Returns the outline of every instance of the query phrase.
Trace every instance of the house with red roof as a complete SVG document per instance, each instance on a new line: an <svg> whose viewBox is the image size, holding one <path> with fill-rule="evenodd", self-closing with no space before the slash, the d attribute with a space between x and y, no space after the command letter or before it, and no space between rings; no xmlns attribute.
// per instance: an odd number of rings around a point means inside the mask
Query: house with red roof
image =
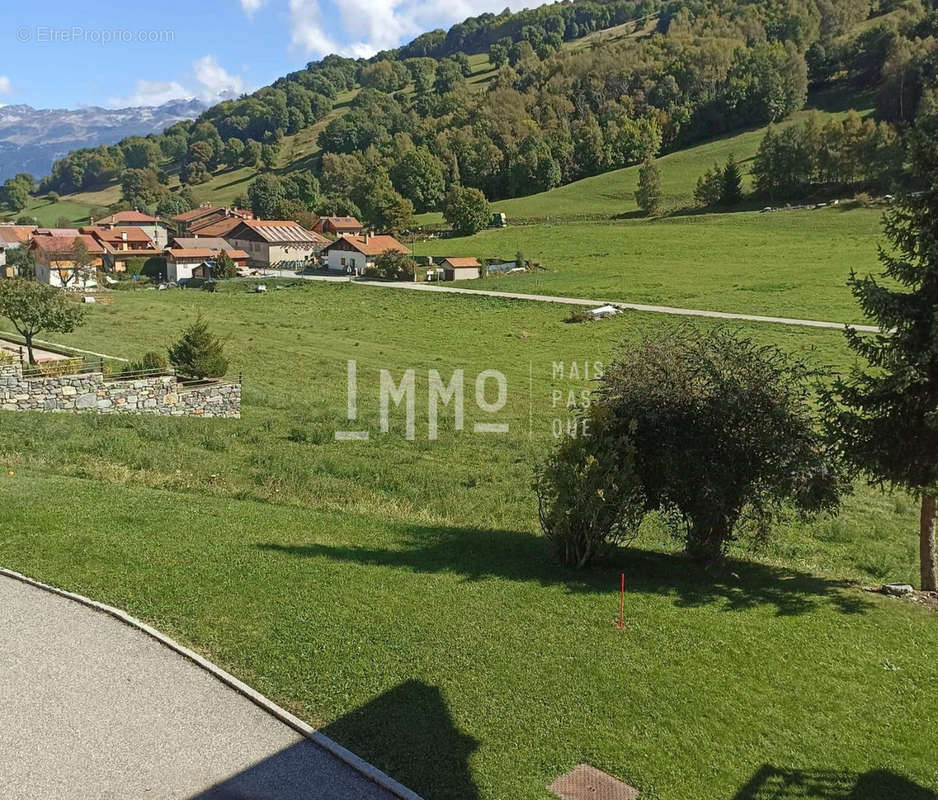
<svg viewBox="0 0 938 800"><path fill-rule="evenodd" d="M326 260L329 269L349 274L362 275L369 269L373 267L378 256L387 251L394 251L409 255L411 251L393 237L388 235L366 235L362 236L341 236L323 249L322 253Z"/></svg>
<svg viewBox="0 0 938 800"><path fill-rule="evenodd" d="M169 224L159 217L146 214L141 211L121 211L97 221L90 219L90 225L109 229L118 229L126 227L140 228L152 241L156 249L161 250L166 247L169 236Z"/></svg>
<svg viewBox="0 0 938 800"><path fill-rule="evenodd" d="M103 268L104 248L92 235L81 234L76 231L76 235L35 235L30 246L35 262L35 277L37 281L61 288L91 288L97 286L97 272ZM79 259L80 254L85 257Z"/></svg>
<svg viewBox="0 0 938 800"><path fill-rule="evenodd" d="M350 216L327 216L319 218L314 228L315 232L328 236L339 236L346 235L357 236L361 235L363 228L362 223L355 218Z"/></svg>
<svg viewBox="0 0 938 800"><path fill-rule="evenodd" d="M223 236L235 247L245 251L249 254L249 265L256 268L273 269L302 269L310 266L323 249L329 244L329 240L320 234L307 230L294 221L284 220L242 220L240 224Z"/></svg>
<svg viewBox="0 0 938 800"><path fill-rule="evenodd" d="M106 270L114 272L126 272L130 259L148 259L160 256L160 251L153 241L141 227L127 225L113 228L90 226L81 228L80 233L92 236L99 242L104 249L103 263Z"/></svg>

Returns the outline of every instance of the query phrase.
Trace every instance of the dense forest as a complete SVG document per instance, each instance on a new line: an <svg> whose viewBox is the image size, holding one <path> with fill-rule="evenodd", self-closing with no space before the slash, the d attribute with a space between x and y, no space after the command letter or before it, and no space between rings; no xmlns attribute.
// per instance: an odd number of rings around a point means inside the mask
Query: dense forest
<svg viewBox="0 0 938 800"><path fill-rule="evenodd" d="M76 151L56 163L38 191L68 193L120 182L124 203L171 215L193 203L190 187L208 179L213 171L255 165L262 172L245 201L263 212L295 217L304 212L346 212L358 214L377 227L400 228L414 212L439 209L449 188L460 185L480 189L490 200L534 193L601 172L631 165L727 131L779 121L805 105L809 89L839 84L878 90L876 119L863 129L873 151L888 157L888 168L869 177L863 169L829 168L823 154L811 160L811 173L783 186L761 177L760 189L783 196L833 175L848 184L889 183L901 167L900 135L936 82L938 10L917 0L673 0L664 3L590 0L555 4L517 13L485 14L365 60L329 56L250 95L214 106L192 122L177 123L160 135L130 138L115 146ZM319 156L282 176L275 169L282 138L319 123ZM792 142L773 133L774 152L767 147L761 162L783 170ZM483 84L474 81L469 55L485 53L495 69ZM619 36L568 46L590 33L616 27ZM167 188L173 174L178 174L182 188Z"/></svg>

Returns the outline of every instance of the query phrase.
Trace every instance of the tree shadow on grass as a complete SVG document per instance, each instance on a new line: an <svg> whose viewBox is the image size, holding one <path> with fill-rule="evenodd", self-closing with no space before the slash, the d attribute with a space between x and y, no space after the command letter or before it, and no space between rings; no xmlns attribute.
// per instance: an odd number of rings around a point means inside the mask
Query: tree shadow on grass
<svg viewBox="0 0 938 800"><path fill-rule="evenodd" d="M765 764L755 774L749 782L738 791L732 800L938 800L938 795L900 775L887 770L874 770L861 774L845 770L813 769L802 770L784 769Z"/></svg>
<svg viewBox="0 0 938 800"><path fill-rule="evenodd" d="M622 549L604 565L579 571L561 567L551 559L545 540L530 534L516 531L446 527L406 526L402 528L402 548L388 549L320 544L284 545L273 542L256 544L259 549L302 558L323 558L372 566L407 570L418 573L454 573L471 582L495 577L547 586L564 585L573 593L606 593L619 585L619 572L625 572L628 592L674 596L676 605L687 607L721 604L724 611L741 611L767 605L774 607L778 616L798 615L828 603L844 614L860 613L873 606L850 582L824 578L796 570L732 558L712 570L698 566L679 553L665 553L635 548Z"/></svg>

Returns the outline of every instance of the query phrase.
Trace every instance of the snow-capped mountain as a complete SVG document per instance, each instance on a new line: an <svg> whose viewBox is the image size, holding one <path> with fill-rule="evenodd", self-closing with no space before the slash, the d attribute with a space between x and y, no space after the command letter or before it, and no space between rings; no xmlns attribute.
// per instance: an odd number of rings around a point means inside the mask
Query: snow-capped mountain
<svg viewBox="0 0 938 800"><path fill-rule="evenodd" d="M73 109L35 109L27 105L0 106L0 181L19 172L27 172L39 177L48 174L54 161L75 149L115 143L128 136L159 132L178 121L195 118L209 105L197 99L171 101L158 107L135 107L120 109L107 109L96 107Z"/></svg>

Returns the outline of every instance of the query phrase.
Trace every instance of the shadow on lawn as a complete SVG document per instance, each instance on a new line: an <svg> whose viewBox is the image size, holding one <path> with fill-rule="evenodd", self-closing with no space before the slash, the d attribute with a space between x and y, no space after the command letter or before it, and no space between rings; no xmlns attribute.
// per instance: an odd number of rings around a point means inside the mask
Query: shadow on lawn
<svg viewBox="0 0 938 800"><path fill-rule="evenodd" d="M455 728L441 692L435 687L411 679L344 716L320 731L423 797L478 800L479 794L470 772L468 760L477 747L476 741ZM243 800L247 798L276 798L280 800L334 800L338 798L384 800L391 796L314 743L304 739L272 755L188 800Z"/></svg>
<svg viewBox="0 0 938 800"><path fill-rule="evenodd" d="M818 769L808 770L781 769L765 764L735 796L732 800L938 800L937 794L889 770L875 770L860 774L847 771Z"/></svg>
<svg viewBox="0 0 938 800"><path fill-rule="evenodd" d="M693 607L722 602L724 611L739 611L765 605L774 606L779 616L805 613L827 602L843 613L861 613L873 605L846 581L832 580L791 569L732 559L710 571L695 565L681 554L656 552L632 548L621 550L615 559L600 567L579 571L563 568L551 560L545 541L533 535L516 531L480 529L407 527L404 531L406 548L385 549L317 544L304 545L256 544L259 549L305 558L319 557L368 565L405 569L420 573L455 573L471 581L494 577L551 585L563 584L576 593L605 593L618 586L618 572L625 571L629 592L675 596L678 606Z"/></svg>

